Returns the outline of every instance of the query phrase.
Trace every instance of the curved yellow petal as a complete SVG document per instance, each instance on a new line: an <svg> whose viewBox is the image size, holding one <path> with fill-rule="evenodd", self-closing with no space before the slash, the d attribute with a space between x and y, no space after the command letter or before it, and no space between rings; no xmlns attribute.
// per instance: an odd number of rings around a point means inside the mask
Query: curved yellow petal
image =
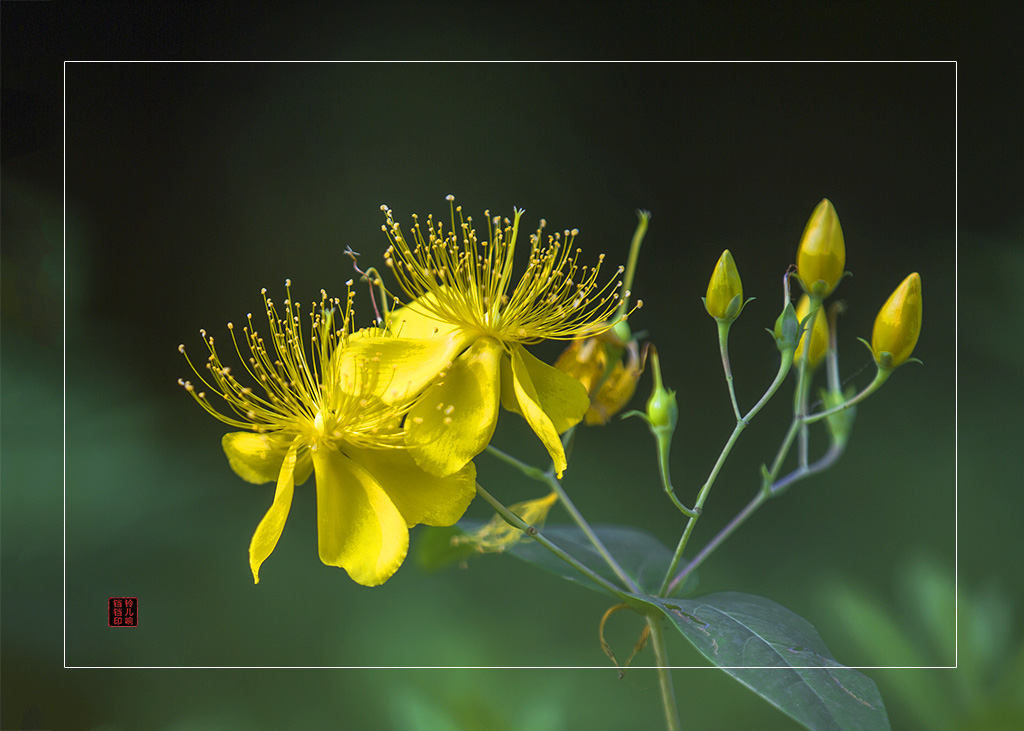
<svg viewBox="0 0 1024 731"><path fill-rule="evenodd" d="M428 292L415 299L408 305L392 311L389 318L390 330L395 336L405 338L433 338L447 336L458 327L447 321L437 319L435 313L437 309L437 297L432 293Z"/></svg>
<svg viewBox="0 0 1024 731"><path fill-rule="evenodd" d="M406 416L407 444L420 467L437 476L450 475L460 470L487 446L493 434L497 419L499 395L499 366L503 351L499 342L491 338L481 338L454 361L443 377L430 386Z"/></svg>
<svg viewBox="0 0 1024 731"><path fill-rule="evenodd" d="M255 583L259 584L259 570L261 565L273 551L279 539L289 513L294 491L294 474L297 461L298 439L290 446L281 462L274 499L272 505L258 525L250 544L249 551L250 566L253 574Z"/></svg>
<svg viewBox="0 0 1024 731"><path fill-rule="evenodd" d="M341 387L345 392L377 396L389 404L399 403L413 397L431 383L468 345L470 337L461 331L454 331L444 337L428 338L373 337L354 340L342 351L339 369Z"/></svg>
<svg viewBox="0 0 1024 731"><path fill-rule="evenodd" d="M522 346L516 351L520 356L529 374L542 408L559 434L578 424L583 418L590 406L590 402L586 387L573 377L536 358Z"/></svg>
<svg viewBox="0 0 1024 731"><path fill-rule="evenodd" d="M282 468L282 464L289 447L267 434L261 434L250 432L234 432L225 434L222 438L222 447L234 472L245 481L256 484L261 484L276 481Z"/></svg>
<svg viewBox="0 0 1024 731"><path fill-rule="evenodd" d="M410 527L421 523L434 526L451 526L462 517L475 495L476 470L472 462L448 477L438 477L428 473L418 466L408 451L391 449L380 450L362 449L347 449L351 457L368 471L384 489Z"/></svg>
<svg viewBox="0 0 1024 731"><path fill-rule="evenodd" d="M226 434L222 438L222 447L234 472L245 481L257 484L262 484L276 481L281 470L282 462L289 448L288 443L278 437L250 432L235 432ZM301 485L308 479L312 471L312 463L307 449L301 449L298 454L294 474L295 484Z"/></svg>
<svg viewBox="0 0 1024 731"><path fill-rule="evenodd" d="M392 576L402 563L408 551L409 537L405 520L378 482L367 470L339 451L322 445L313 455L317 487L317 516L319 557L324 564L344 568L353 580L364 586L378 586Z"/></svg>
<svg viewBox="0 0 1024 731"><path fill-rule="evenodd" d="M518 406L518 412L522 414L544 445L552 459L557 476L561 477L567 462L557 426L562 426L561 432L579 422L589 407L589 399L583 386L569 376L541 363L519 346L511 352L511 377L512 387ZM548 371L558 374L564 381L551 377ZM540 389L532 378L536 374ZM547 409L550 409L555 418L548 416ZM537 364L543 365L546 369L538 368Z"/></svg>

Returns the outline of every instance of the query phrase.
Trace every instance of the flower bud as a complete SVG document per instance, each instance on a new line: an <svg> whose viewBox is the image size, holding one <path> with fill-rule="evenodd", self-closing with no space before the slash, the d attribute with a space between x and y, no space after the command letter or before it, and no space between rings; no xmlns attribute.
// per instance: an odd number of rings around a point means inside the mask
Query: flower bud
<svg viewBox="0 0 1024 731"><path fill-rule="evenodd" d="M659 449L663 438L668 443L675 428L678 416L678 410L675 391L664 388L660 371L660 363L657 351L652 349L653 374L655 383L646 406L646 417L651 430L659 440Z"/></svg>
<svg viewBox="0 0 1024 731"><path fill-rule="evenodd" d="M819 305L812 318L808 319L810 311L810 298L805 293L798 302L795 313L798 320L804 324L804 330L794 355L794 364L799 365L805 353L809 352L807 368L813 369L820 364L826 353L829 336L828 322L823 307ZM808 341L810 345L808 350Z"/></svg>
<svg viewBox="0 0 1024 731"><path fill-rule="evenodd" d="M845 447L850 437L857 408L853 406L835 413L826 417L826 424L832 441L841 448ZM851 386L845 390L821 389L820 393L824 410L830 410L852 399L856 392L855 387Z"/></svg>
<svg viewBox="0 0 1024 731"><path fill-rule="evenodd" d="M784 352L787 350L794 351L798 345L800 332L799 319L791 302L787 302L785 308L776 321L773 333L780 352Z"/></svg>
<svg viewBox="0 0 1024 731"><path fill-rule="evenodd" d="M704 303L709 314L717 320L733 320L738 316L743 304L743 294L741 280L733 258L730 252L727 248L721 255L715 267L708 285L707 293Z"/></svg>
<svg viewBox="0 0 1024 731"><path fill-rule="evenodd" d="M591 337L572 341L555 362L554 367L575 378L586 388L592 404L584 417L587 425L604 425L629 402L635 392L636 386L643 369L643 361L637 340L622 341L614 329Z"/></svg>
<svg viewBox="0 0 1024 731"><path fill-rule="evenodd" d="M842 277L845 264L845 246L843 234L836 211L828 199L823 199L812 212L804 230L797 253L797 272L805 291L823 299L833 291Z"/></svg>
<svg viewBox="0 0 1024 731"><path fill-rule="evenodd" d="M920 275L915 272L908 276L890 296L877 315L873 330L871 348L877 362L882 368L893 369L905 362L911 355L918 341L922 323L922 299Z"/></svg>

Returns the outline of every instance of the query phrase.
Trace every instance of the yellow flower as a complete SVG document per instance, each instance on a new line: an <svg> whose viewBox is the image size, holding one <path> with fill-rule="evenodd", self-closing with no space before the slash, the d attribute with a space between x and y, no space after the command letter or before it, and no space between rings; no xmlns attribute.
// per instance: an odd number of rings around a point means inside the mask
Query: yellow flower
<svg viewBox="0 0 1024 731"><path fill-rule="evenodd" d="M799 365L807 349L807 342L810 341L808 368L813 369L817 367L825 356L828 344L829 334L828 322L823 307L819 306L812 320L807 322L794 355L794 364ZM799 301L796 308L796 317L802 323L808 316L810 309L810 298L805 293Z"/></svg>
<svg viewBox="0 0 1024 731"><path fill-rule="evenodd" d="M828 199L823 199L813 211L805 227L797 252L797 262L798 276L806 292L812 293L820 299L827 297L835 288L843 275L845 263L845 246L843 234L836 211Z"/></svg>
<svg viewBox="0 0 1024 731"><path fill-rule="evenodd" d="M384 260L413 302L391 315L389 328L396 337L361 338L356 344L354 364L370 358L388 364L391 372L381 398L395 403L423 391L423 397L410 409L405 423L408 442L418 463L433 474L446 475L458 470L487 446L495 428L499 404L523 416L548 450L559 477L567 465L560 434L579 422L590 406L586 390L578 381L532 356L524 346L546 339L571 340L599 333L615 324L607 321L618 304L618 285L613 281L598 285L599 264L593 268L577 264L580 251L572 246L576 231L542 238L543 224L531 238L526 272L515 282L512 273L522 211L516 210L514 221L487 218L487 239L478 239L472 220L453 205L450 232L428 217L425 231L415 222L410 244L385 205L386 231L391 241Z"/></svg>
<svg viewBox="0 0 1024 731"><path fill-rule="evenodd" d="M735 320L743 306L743 293L741 280L734 260L730 252L727 248L721 255L714 269L708 286L707 293L704 303L709 314L717 320Z"/></svg>
<svg viewBox="0 0 1024 731"><path fill-rule="evenodd" d="M476 531L463 535L453 536L451 540L452 545L471 544L479 553L502 552L515 545L524 537L524 532L509 523L499 515L494 515L491 520ZM509 510L518 516L531 527L538 528L542 527L551 508L557 500L557 493L551 492L547 496L510 505Z"/></svg>
<svg viewBox="0 0 1024 731"><path fill-rule="evenodd" d="M401 421L408 406L387 404L373 394L379 389L380 371L373 363L343 374L338 356L346 348L351 332L351 291L339 323L334 312L343 303L322 293L321 303L310 311L311 350L307 356L299 304L291 302L290 288L282 312L263 293L269 331L267 339L258 334L249 315L243 338L251 357L244 359L233 324L228 324L234 347L251 379L265 392L261 395L235 378L230 368L222 364L212 337L201 331L209 351L205 377L188 361L205 388L227 403L229 414L216 409L205 392L184 379L178 382L211 414L228 425L246 430L226 434L221 442L231 467L244 480L254 483L276 482L275 498L252 538L248 555L255 582L259 583L259 568L275 548L290 510L295 485L304 483L313 472L316 476L319 557L326 564L344 568L355 582L368 586L380 585L396 571L406 557L409 541L408 529L418 523L439 526L452 525L462 516L475 494L475 470L472 464L442 479L421 470L405 449Z"/></svg>
<svg viewBox="0 0 1024 731"><path fill-rule="evenodd" d="M637 341L633 338L626 344L613 331L609 330L599 335L572 341L555 362L554 367L570 375L583 384L590 399L590 407L583 418L587 425L604 425L629 402L635 392L638 380L643 371L643 361Z"/></svg>
<svg viewBox="0 0 1024 731"><path fill-rule="evenodd" d="M918 341L922 324L922 299L920 275L915 272L908 276L890 296L877 315L874 325L871 345L876 361L884 368L894 368L905 362L911 355Z"/></svg>

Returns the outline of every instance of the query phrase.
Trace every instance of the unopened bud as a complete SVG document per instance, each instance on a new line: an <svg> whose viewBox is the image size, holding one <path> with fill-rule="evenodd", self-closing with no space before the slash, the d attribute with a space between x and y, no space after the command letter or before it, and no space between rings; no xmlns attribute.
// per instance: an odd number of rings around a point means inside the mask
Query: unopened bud
<svg viewBox="0 0 1024 731"><path fill-rule="evenodd" d="M735 262L730 252L727 248L721 255L713 271L704 300L705 307L709 314L717 320L734 320L739 314L743 305L743 293L741 280Z"/></svg>
<svg viewBox="0 0 1024 731"><path fill-rule="evenodd" d="M827 351L829 336L828 322L823 307L819 304L812 316L810 312L810 299L806 294L801 297L796 308L796 316L805 327L794 356L794 364L799 365L806 352L808 359L807 367L812 370L821 363Z"/></svg>
<svg viewBox="0 0 1024 731"><path fill-rule="evenodd" d="M827 297L835 288L843 275L845 263L845 244L843 234L836 211L828 199L823 199L813 211L805 227L797 252L797 268L798 276L806 292L813 294L820 299Z"/></svg>
<svg viewBox="0 0 1024 731"><path fill-rule="evenodd" d="M918 340L922 324L922 300L920 275L915 272L908 276L890 296L878 313L874 325L871 346L876 361L882 368L893 369L907 361L913 352Z"/></svg>

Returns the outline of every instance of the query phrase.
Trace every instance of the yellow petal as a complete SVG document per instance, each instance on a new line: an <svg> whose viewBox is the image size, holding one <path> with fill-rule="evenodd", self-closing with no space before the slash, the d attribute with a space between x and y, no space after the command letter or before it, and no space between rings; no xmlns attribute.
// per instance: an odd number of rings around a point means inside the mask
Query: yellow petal
<svg viewBox="0 0 1024 731"><path fill-rule="evenodd" d="M497 418L499 395L499 365L503 350L499 342L491 338L481 338L455 360L442 378L429 387L410 410L406 419L407 442L419 466L437 476L450 475L460 470L487 446L493 434Z"/></svg>
<svg viewBox="0 0 1024 731"><path fill-rule="evenodd" d="M342 388L346 393L374 394L390 405L410 399L421 391L443 371L469 343L469 337L461 331L454 331L443 337L425 338L373 337L353 340L341 353L340 372Z"/></svg>
<svg viewBox="0 0 1024 731"><path fill-rule="evenodd" d="M236 432L225 434L222 439L222 447L234 472L249 483L262 484L276 481L281 470L282 462L289 448L289 443L278 437L250 432ZM303 484L312 473L312 463L307 450L303 449L298 456L294 474L296 484Z"/></svg>
<svg viewBox="0 0 1024 731"><path fill-rule="evenodd" d="M582 419L591 404L586 389L578 380L531 355L525 348L521 347L516 351L521 357L539 398L539 403L559 434L578 424Z"/></svg>
<svg viewBox="0 0 1024 731"><path fill-rule="evenodd" d="M290 446L281 462L274 499L270 508L260 522L252 538L249 549L250 566L253 574L255 583L259 583L259 568L274 550L282 532L290 509L294 491L294 477L299 443L297 439Z"/></svg>
<svg viewBox="0 0 1024 731"><path fill-rule="evenodd" d="M390 314L390 330L396 336L404 338L428 338L443 337L449 335L457 326L436 318L437 296L428 292L412 301L409 305L395 310Z"/></svg>
<svg viewBox="0 0 1024 731"><path fill-rule="evenodd" d="M364 468L337 450L327 446L321 446L313 455L317 487L317 515L319 554L323 563L344 568L353 580L365 586L376 586L385 582L399 567L407 554L409 538L405 520L375 478Z"/></svg>
<svg viewBox="0 0 1024 731"><path fill-rule="evenodd" d="M239 477L248 482L260 484L277 481L288 446L266 434L259 434L251 432L234 432L223 435L222 446L231 467Z"/></svg>
<svg viewBox="0 0 1024 731"><path fill-rule="evenodd" d="M457 472L447 477L437 477L426 472L416 464L408 451L392 449L379 450L349 448L345 450L378 481L410 527L421 523L434 526L451 526L461 518L475 495L475 466L471 462Z"/></svg>
<svg viewBox="0 0 1024 731"><path fill-rule="evenodd" d="M533 358L523 347L513 349L511 356L511 383L518 409L545 446L551 457L558 477L562 475L567 463L559 433L580 421L589 407L589 399L583 386L569 376ZM546 412L550 409L552 417ZM538 379L535 385L534 376Z"/></svg>

